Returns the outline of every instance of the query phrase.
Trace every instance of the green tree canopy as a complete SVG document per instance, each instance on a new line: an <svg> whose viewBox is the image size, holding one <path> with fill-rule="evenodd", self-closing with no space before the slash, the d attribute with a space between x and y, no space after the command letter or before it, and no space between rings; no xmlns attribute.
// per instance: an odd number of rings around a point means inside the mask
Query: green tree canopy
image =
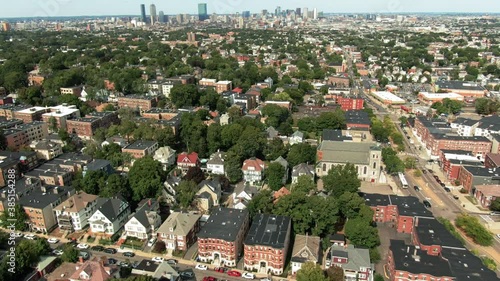
<svg viewBox="0 0 500 281"><path fill-rule="evenodd" d="M296 280L299 281L326 281L330 280L325 276L325 274L323 271L320 266L312 262L307 262L301 266L301 267L302 268L297 271Z"/></svg>
<svg viewBox="0 0 500 281"><path fill-rule="evenodd" d="M279 190L283 185L283 179L286 171L284 167L279 163L278 162L274 162L269 164L267 168L265 169L265 173L269 187L270 188L275 191Z"/></svg>
<svg viewBox="0 0 500 281"><path fill-rule="evenodd" d="M133 165L129 172L129 180L131 188L133 192L133 200L139 201L145 198L154 198L160 195L161 191L163 187L163 184L166 179L166 175L160 162L155 161L152 157L148 156L136 160Z"/></svg>
<svg viewBox="0 0 500 281"><path fill-rule="evenodd" d="M357 168L352 164L348 163L344 165L335 165L329 170L327 175L322 178L323 179L324 189L329 192L335 197L339 197L346 192L356 193L361 185L361 182L358 177Z"/></svg>
<svg viewBox="0 0 500 281"><path fill-rule="evenodd" d="M302 163L308 163L310 164L315 163L316 157L316 147L310 145L306 143L298 143L300 144L295 144L291 146L287 156L287 160L290 166L292 167Z"/></svg>

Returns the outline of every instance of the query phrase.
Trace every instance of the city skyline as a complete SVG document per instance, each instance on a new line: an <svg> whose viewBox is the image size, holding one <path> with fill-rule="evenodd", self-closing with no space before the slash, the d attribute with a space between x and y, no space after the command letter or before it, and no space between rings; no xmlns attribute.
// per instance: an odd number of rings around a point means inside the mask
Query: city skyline
<svg viewBox="0 0 500 281"><path fill-rule="evenodd" d="M480 0L476 1L462 0L442 0L438 1L424 0L418 2L399 0L382 0L372 1L368 0L338 1L317 0L303 1L288 1L280 0L272 2L261 0L252 1L234 0L220 0L210 1L190 0L184 1L182 5L173 7L157 1L148 2L141 0L107 0L104 8L100 0L19 0L15 2L3 3L0 13L0 18L31 17L93 16L110 15L140 15L138 8L141 4L149 5L154 4L167 15L178 14L197 14L198 3L207 3L209 14L227 14L245 11L249 11L253 14L258 13L262 10L274 11L278 5L283 10L293 10L306 7L310 9L316 8L326 13L460 13L500 13L500 0Z"/></svg>

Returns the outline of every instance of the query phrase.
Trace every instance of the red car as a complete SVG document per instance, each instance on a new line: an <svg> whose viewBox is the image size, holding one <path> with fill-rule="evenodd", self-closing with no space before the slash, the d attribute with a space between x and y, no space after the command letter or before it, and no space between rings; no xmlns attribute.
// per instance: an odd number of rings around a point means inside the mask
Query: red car
<svg viewBox="0 0 500 281"><path fill-rule="evenodd" d="M213 277L209 276L205 277L204 276L203 281L217 281L217 279Z"/></svg>
<svg viewBox="0 0 500 281"><path fill-rule="evenodd" d="M241 273L237 271L232 270L230 271L229 271L226 273L230 276L237 277L241 277L242 275Z"/></svg>
<svg viewBox="0 0 500 281"><path fill-rule="evenodd" d="M214 270L217 272L224 273L225 271L223 267L216 267Z"/></svg>

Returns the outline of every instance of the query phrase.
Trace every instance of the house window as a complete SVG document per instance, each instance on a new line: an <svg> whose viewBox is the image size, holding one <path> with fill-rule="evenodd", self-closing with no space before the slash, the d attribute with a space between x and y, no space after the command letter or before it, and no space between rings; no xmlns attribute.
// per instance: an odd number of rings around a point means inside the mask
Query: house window
<svg viewBox="0 0 500 281"><path fill-rule="evenodd" d="M365 166L363 170L364 170L363 173L364 174L366 175L367 173L367 167Z"/></svg>
<svg viewBox="0 0 500 281"><path fill-rule="evenodd" d="M323 164L323 172L327 171L326 170L326 164Z"/></svg>

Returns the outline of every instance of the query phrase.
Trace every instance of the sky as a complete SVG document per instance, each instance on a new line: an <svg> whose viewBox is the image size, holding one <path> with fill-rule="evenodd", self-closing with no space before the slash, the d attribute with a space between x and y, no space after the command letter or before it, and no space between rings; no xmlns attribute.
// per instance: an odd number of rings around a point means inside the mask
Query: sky
<svg viewBox="0 0 500 281"><path fill-rule="evenodd" d="M445 12L500 13L500 0L374 0L254 0L157 0L149 3L143 0L16 0L12 1L6 0L1 0L0 9L0 18L49 16L53 17L64 16L71 16L126 15L140 15L140 4L145 4L147 14L149 14L149 4L155 4L157 12L162 11L167 15L182 13L197 14L197 4L203 2L207 3L209 14L215 13L222 14L246 11L257 13L264 9L273 12L278 5L283 9L307 8L311 10L315 8L326 13L380 13Z"/></svg>

